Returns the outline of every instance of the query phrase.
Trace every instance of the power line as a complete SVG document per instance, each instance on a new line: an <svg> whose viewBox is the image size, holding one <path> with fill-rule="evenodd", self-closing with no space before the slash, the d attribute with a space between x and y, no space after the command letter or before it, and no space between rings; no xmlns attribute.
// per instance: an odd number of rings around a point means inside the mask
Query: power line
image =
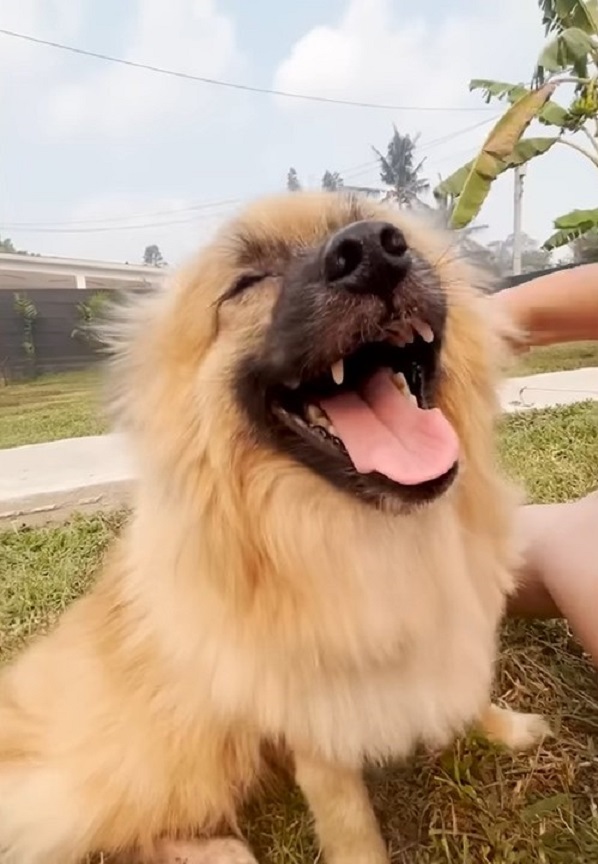
<svg viewBox="0 0 598 864"><path fill-rule="evenodd" d="M34 233L89 233L116 230L133 230L138 228L167 227L171 225L191 223L194 219L170 220L164 222L135 225L117 224L112 229L109 224L129 222L139 219L148 219L158 216L168 216L183 213L210 211L243 203L243 199L227 199L213 202L204 202L179 208L147 212L135 215L82 220L46 221L18 221L4 222L1 227L5 230L24 230ZM489 123L500 115L494 113L493 116L435 139L423 143L418 149L422 150L430 150ZM378 158L338 171L344 179L354 180L368 173L371 169L379 164ZM443 157L441 161L456 157L457 153L450 156ZM211 216L216 214L207 212L201 215ZM73 226L97 226L86 228L79 228Z"/></svg>
<svg viewBox="0 0 598 864"><path fill-rule="evenodd" d="M425 142L417 148L420 151L427 151L453 140L462 135L487 125L500 116L498 112L482 121L447 134L438 138ZM379 159L377 158L352 167L339 172L343 178L354 179L362 176L379 164ZM442 157L442 162L453 157L450 156L446 157Z"/></svg>
<svg viewBox="0 0 598 864"><path fill-rule="evenodd" d="M396 105L350 100L285 91L200 76L145 63L138 62L35 37L30 35L0 28L0 34L13 38L108 62L114 63L155 73L208 85L255 93L349 107L394 111L443 112L478 112L495 111L492 107L416 106Z"/></svg>
<svg viewBox="0 0 598 864"><path fill-rule="evenodd" d="M151 223L144 223L133 225L103 225L95 227L64 228L58 227L43 227L22 229L28 233L51 234L78 234L133 230L152 228L156 228L169 227L173 225L190 224L195 222L199 219L217 215L210 213L206 213L201 215L190 218ZM13 226L9 225L3 226L9 230L13 230Z"/></svg>
<svg viewBox="0 0 598 864"><path fill-rule="evenodd" d="M243 199L226 199L214 202L204 202L180 208L147 212L128 216L108 217L97 219L53 221L46 222L40 221L18 221L4 222L1 227L5 230L24 230L34 233L87 233L112 230L108 223L120 223L133 221L137 219L147 219L158 216L169 216L181 213L209 211L225 207L230 207L243 203ZM488 124L500 115L496 114L489 118L427 142L421 145L420 150L429 150L448 142L462 135ZM344 179L354 180L363 176L379 164L378 158L343 169L338 172ZM137 225L115 225L115 230L155 227L166 227L172 224L186 224L195 220L183 219L156 223ZM440 161L444 162L472 149L444 157ZM98 226L95 228L77 228L73 226ZM206 216L217 215L205 212Z"/></svg>
<svg viewBox="0 0 598 864"><path fill-rule="evenodd" d="M133 221L137 219L146 219L158 216L215 209L231 206L241 203L241 199L230 199L207 203L201 203L180 208L168 209L126 216L117 216L94 219L54 221L47 222L41 221L11 222L3 223L3 227L11 229L29 229L51 227L64 227L82 225L102 225L110 223Z"/></svg>

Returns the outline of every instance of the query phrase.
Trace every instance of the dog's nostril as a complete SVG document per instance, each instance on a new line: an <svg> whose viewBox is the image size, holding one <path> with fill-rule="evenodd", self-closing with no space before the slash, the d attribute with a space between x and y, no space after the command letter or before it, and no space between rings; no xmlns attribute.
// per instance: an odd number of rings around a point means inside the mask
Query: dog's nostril
<svg viewBox="0 0 598 864"><path fill-rule="evenodd" d="M398 229L393 226L387 226L382 231L380 235L380 243L383 249L388 255L399 258L406 254L408 247L403 233Z"/></svg>
<svg viewBox="0 0 598 864"><path fill-rule="evenodd" d="M325 266L327 279L332 282L349 276L356 271L363 260L363 245L359 240L347 238L333 245L326 257Z"/></svg>

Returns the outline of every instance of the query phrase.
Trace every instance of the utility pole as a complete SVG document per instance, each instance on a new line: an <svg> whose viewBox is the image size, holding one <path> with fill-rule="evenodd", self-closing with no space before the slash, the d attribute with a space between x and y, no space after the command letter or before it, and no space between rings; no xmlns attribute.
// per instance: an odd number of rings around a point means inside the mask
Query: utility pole
<svg viewBox="0 0 598 864"><path fill-rule="evenodd" d="M524 179L526 171L526 165L516 166L514 173L514 210L513 233L513 255L512 266L513 276L521 275L522 263L522 208Z"/></svg>

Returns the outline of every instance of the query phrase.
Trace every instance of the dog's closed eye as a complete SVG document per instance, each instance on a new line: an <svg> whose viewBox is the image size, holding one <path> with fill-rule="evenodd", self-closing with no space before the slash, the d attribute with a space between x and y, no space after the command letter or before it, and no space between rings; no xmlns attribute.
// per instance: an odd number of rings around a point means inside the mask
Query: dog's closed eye
<svg viewBox="0 0 598 864"><path fill-rule="evenodd" d="M274 275L273 273L265 271L259 271L257 272L246 272L240 275L225 292L219 299L218 305L235 298L249 288Z"/></svg>

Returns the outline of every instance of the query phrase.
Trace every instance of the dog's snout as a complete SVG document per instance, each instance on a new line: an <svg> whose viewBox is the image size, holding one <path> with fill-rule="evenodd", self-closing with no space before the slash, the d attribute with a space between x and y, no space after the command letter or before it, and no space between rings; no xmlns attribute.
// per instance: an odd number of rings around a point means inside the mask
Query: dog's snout
<svg viewBox="0 0 598 864"><path fill-rule="evenodd" d="M358 293L371 293L384 296L393 291L409 269L408 247L403 233L395 226L388 222L371 220L352 223L335 233L329 240L324 248L323 265L325 278L328 283Z"/></svg>

